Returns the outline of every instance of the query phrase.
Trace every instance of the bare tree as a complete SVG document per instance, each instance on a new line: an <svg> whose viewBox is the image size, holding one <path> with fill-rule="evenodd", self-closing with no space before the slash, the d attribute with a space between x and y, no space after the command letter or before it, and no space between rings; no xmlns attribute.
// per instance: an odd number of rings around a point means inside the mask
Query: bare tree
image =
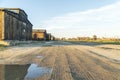
<svg viewBox="0 0 120 80"><path fill-rule="evenodd" d="M93 35L93 40L97 40L97 36L95 35Z"/></svg>

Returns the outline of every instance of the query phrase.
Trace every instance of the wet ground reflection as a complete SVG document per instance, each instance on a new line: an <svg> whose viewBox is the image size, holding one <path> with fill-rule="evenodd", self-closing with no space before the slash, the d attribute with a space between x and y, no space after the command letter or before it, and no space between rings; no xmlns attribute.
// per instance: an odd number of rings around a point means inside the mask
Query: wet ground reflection
<svg viewBox="0 0 120 80"><path fill-rule="evenodd" d="M24 80L24 78L27 73L28 67L29 69L30 64L25 64L27 65L0 65L0 80Z"/></svg>
<svg viewBox="0 0 120 80"><path fill-rule="evenodd" d="M52 69L51 68L41 67L40 67L36 64L31 64L28 70L28 72L26 76L25 75L25 79L33 79L41 76L45 74L49 74L52 73Z"/></svg>
<svg viewBox="0 0 120 80"><path fill-rule="evenodd" d="M52 73L52 69L51 68L41 67L34 63L32 64L18 65L0 65L0 80L30 80L35 79L39 77L42 77L43 75Z"/></svg>

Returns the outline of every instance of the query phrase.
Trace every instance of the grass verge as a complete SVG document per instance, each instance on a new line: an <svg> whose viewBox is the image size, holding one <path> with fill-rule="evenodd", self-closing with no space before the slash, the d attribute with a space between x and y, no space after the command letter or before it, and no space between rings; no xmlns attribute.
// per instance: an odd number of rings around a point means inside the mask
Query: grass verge
<svg viewBox="0 0 120 80"><path fill-rule="evenodd" d="M93 40L95 41L92 40L90 41L66 41L64 42L69 42L75 44L97 44L95 45L100 44L109 44L120 45L120 41L101 41L95 40L97 41Z"/></svg>

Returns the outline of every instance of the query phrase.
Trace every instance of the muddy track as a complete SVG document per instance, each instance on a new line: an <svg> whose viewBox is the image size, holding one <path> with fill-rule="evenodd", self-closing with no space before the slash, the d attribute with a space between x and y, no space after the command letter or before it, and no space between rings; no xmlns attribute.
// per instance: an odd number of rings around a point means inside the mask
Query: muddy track
<svg viewBox="0 0 120 80"><path fill-rule="evenodd" d="M15 48L11 49L1 52L0 53L1 58L1 62L4 61L4 57L6 61L6 62L17 61L17 59L19 64L24 63L28 63L26 64L33 63L37 64L38 67L43 67L50 68L51 70L51 72L38 77L26 79L24 80L120 80L120 64L119 59L120 57L119 50L109 50L98 48L93 46L75 45L58 46L54 45L56 46L46 46L42 47L36 46L38 47ZM21 51L24 50L22 53L18 51ZM37 58L38 55L38 57L42 56L41 58ZM12 53L7 53L7 52L11 52ZM11 51L15 50L14 51L14 52ZM3 56L3 60L2 58Z"/></svg>
<svg viewBox="0 0 120 80"><path fill-rule="evenodd" d="M58 47L57 52L56 51L57 56L55 60L55 62L53 68L53 72L51 76L50 80L73 80L73 78L72 78L70 69L68 63L65 53L62 52L65 52L63 48L62 47Z"/></svg>
<svg viewBox="0 0 120 80"><path fill-rule="evenodd" d="M77 59L79 64L80 64L78 69L82 68L81 69L84 71L80 74L83 74L84 79L82 80L86 79L84 80L103 80L107 79L112 80L119 80L120 73L120 69L117 69L112 66L108 65L107 62L101 60L96 57L91 56L90 54L86 52L87 53L85 53L81 51L77 51L76 53L72 53L74 54L71 56L75 55L73 56L75 56L74 59L75 57L77 62ZM74 61L72 59L74 57L72 57L71 58L70 60ZM79 74L78 75L79 77Z"/></svg>
<svg viewBox="0 0 120 80"><path fill-rule="evenodd" d="M51 67L53 69L51 74L46 76L43 78L42 79L40 78L37 80L120 80L120 68L119 70L120 64L117 64L104 57L97 55L87 50L78 48L77 46L77 48L70 46L58 46L60 47L55 47L45 48L44 53L39 53L45 56L44 57L39 64L41 66Z"/></svg>

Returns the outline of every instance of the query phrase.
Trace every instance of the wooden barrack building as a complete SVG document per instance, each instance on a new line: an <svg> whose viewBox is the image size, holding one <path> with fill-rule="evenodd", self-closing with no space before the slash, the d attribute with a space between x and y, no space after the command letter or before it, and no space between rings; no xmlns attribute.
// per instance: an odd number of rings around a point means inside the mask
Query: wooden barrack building
<svg viewBox="0 0 120 80"><path fill-rule="evenodd" d="M32 26L33 26L29 20L28 21L28 16L24 11L24 10L17 8L0 8L0 40L31 40L32 38Z"/></svg>
<svg viewBox="0 0 120 80"><path fill-rule="evenodd" d="M32 39L35 40L37 40L46 41L47 33L45 29L33 29L32 35Z"/></svg>

